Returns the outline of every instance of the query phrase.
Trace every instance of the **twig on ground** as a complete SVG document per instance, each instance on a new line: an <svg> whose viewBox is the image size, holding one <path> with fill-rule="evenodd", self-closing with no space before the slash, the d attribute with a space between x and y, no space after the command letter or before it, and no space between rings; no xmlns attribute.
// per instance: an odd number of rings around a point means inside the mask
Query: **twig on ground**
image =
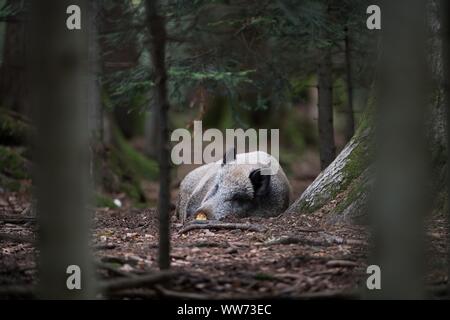
<svg viewBox="0 0 450 320"><path fill-rule="evenodd" d="M206 223L193 223L189 224L180 230L178 234L182 234L192 230L203 229L215 229L219 230L220 229L229 230L238 229L242 230L258 232L262 232L266 231L266 228L260 225L244 223L227 223L211 222Z"/></svg>
<svg viewBox="0 0 450 320"><path fill-rule="evenodd" d="M5 223L22 224L31 222L35 222L36 221L35 217L31 216L24 216L12 214L0 214L0 221L7 222Z"/></svg>
<svg viewBox="0 0 450 320"><path fill-rule="evenodd" d="M141 276L137 276L129 278L125 278L115 279L105 281L99 285L100 291L107 293L128 289L151 286L171 279L180 274L179 272L171 271L161 271L159 272Z"/></svg>
<svg viewBox="0 0 450 320"><path fill-rule="evenodd" d="M94 245L93 248L95 250L109 250L114 249L118 246L114 244L96 244L98 245Z"/></svg>
<svg viewBox="0 0 450 320"><path fill-rule="evenodd" d="M295 229L296 233L297 232L312 233L321 232L325 231L322 229L305 229L301 228L299 229Z"/></svg>
<svg viewBox="0 0 450 320"><path fill-rule="evenodd" d="M266 241L263 245L268 246L282 244L280 245L298 244L312 246L325 246L329 245L327 242L315 239L308 238L296 236L283 236L278 238Z"/></svg>
<svg viewBox="0 0 450 320"><path fill-rule="evenodd" d="M114 267L112 264L104 263L106 262L97 261L96 263L97 267L108 271L112 273L120 276L125 278L134 277L135 275L128 272L123 271L118 268Z"/></svg>
<svg viewBox="0 0 450 320"><path fill-rule="evenodd" d="M189 243L184 245L181 247L186 247L190 248L194 247L203 248L207 247L211 248L214 247L223 248L227 248L231 246L226 242L224 243L213 242L203 241L199 241L201 242Z"/></svg>
<svg viewBox="0 0 450 320"><path fill-rule="evenodd" d="M31 243L31 244L35 243L35 239L33 237L29 236L16 235L8 233L0 233L0 241L4 240L7 241L15 242L20 243Z"/></svg>
<svg viewBox="0 0 450 320"><path fill-rule="evenodd" d="M345 260L331 260L326 263L327 268L328 267L356 267L358 264L356 262Z"/></svg>
<svg viewBox="0 0 450 320"><path fill-rule="evenodd" d="M276 245L281 244L285 245L290 244L297 244L313 246L327 246L347 243L342 237L336 236L320 231L319 235L318 237L304 236L292 235L282 236L278 238L266 241L263 245L269 246L272 245Z"/></svg>

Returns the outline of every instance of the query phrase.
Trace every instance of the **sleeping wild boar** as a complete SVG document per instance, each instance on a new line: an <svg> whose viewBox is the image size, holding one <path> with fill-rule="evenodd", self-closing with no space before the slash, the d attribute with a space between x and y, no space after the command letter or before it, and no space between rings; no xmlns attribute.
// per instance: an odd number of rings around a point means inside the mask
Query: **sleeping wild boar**
<svg viewBox="0 0 450 320"><path fill-rule="evenodd" d="M177 214L183 223L190 219L218 220L230 215L242 217L253 215L266 216L278 215L288 207L291 189L287 178L276 159L265 152L259 151L248 153L236 154L234 148L227 152L222 160L204 165L190 172L181 182L177 208ZM269 166L275 162L278 169L274 175L262 175L260 170Z"/></svg>

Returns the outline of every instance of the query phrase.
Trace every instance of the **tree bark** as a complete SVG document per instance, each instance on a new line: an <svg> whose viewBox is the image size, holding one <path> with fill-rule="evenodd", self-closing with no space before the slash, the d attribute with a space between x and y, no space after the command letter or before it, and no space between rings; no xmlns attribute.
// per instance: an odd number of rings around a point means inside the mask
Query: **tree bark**
<svg viewBox="0 0 450 320"><path fill-rule="evenodd" d="M149 157L153 159L157 159L159 147L158 142L159 141L158 116L157 112L153 105L150 109L150 113L146 115L145 124L145 154Z"/></svg>
<svg viewBox="0 0 450 320"><path fill-rule="evenodd" d="M170 266L170 165L170 151L168 125L168 117L169 103L167 93L167 73L165 59L166 40L167 40L165 21L165 17L160 15L158 11L158 4L156 0L146 0L145 4L146 10L146 17L151 39L151 46L150 50L156 86L155 87L154 102L159 115L159 153L160 185L158 207L160 220L159 241L159 265L160 269L168 269Z"/></svg>
<svg viewBox="0 0 450 320"><path fill-rule="evenodd" d="M449 54L450 28L449 30L450 12L450 8L449 1L443 0L439 2L441 7L440 9L441 15L440 20L441 24L442 44L442 56L444 75L443 73L444 89L444 104L446 112L447 136L447 159L449 158L450 144L450 123L450 81L449 77L450 73ZM447 198L447 231L450 235L450 207L449 203L450 195L450 171L447 167ZM447 260L448 268L447 293L450 293L450 241L448 244L448 253Z"/></svg>
<svg viewBox="0 0 450 320"><path fill-rule="evenodd" d="M89 3L88 19L89 55L88 101L89 117L89 129L91 137L91 145L94 146L102 142L103 128L103 116L100 93L99 75L100 69L99 62L100 54L99 45L98 28L99 4L93 1Z"/></svg>
<svg viewBox="0 0 450 320"><path fill-rule="evenodd" d="M373 159L373 121L372 108L368 106L358 129L354 136L332 163L315 179L301 195L286 211L286 213L299 213L306 214L318 211L320 210L326 214L325 218L331 223L365 223L366 219L367 203L368 195L372 185L372 177L373 173L371 164Z"/></svg>
<svg viewBox="0 0 450 320"><path fill-rule="evenodd" d="M354 114L353 99L354 99L353 94L353 83L352 60L351 49L350 36L350 32L347 26L345 32L345 60L346 70L347 92L347 97L348 101L346 113L346 122L344 131L346 142L350 141L354 134L355 128Z"/></svg>
<svg viewBox="0 0 450 320"><path fill-rule="evenodd" d="M329 48L327 48L322 61L319 66L318 79L318 87L319 93L318 100L318 116L319 138L320 160L322 172L335 159L335 143L334 136L333 113L332 66L331 53Z"/></svg>
<svg viewBox="0 0 450 320"><path fill-rule="evenodd" d="M27 113L26 100L26 86L24 85L26 81L26 65L25 48L26 44L25 27L25 23L20 20L23 14L24 1L12 0L7 0L6 5L10 8L17 11L15 18L17 20L6 23L5 34L3 46L2 59L2 63L0 67L0 102L2 106L23 114Z"/></svg>
<svg viewBox="0 0 450 320"><path fill-rule="evenodd" d="M30 28L30 43L31 49L28 56L30 63L33 117L38 131L33 142L35 166L33 171L37 202L37 213L39 225L39 279L38 290L41 298L62 299L87 299L95 297L95 285L91 257L89 251L90 221L91 214L87 208L90 198L89 152L88 107L87 99L88 89L88 31L87 20L82 18L82 30L69 30L66 26L66 9L71 5L78 5L83 13L88 12L88 0L42 0L32 2ZM81 290L69 290L66 282L69 276L66 269L72 265L78 266L81 271Z"/></svg>
<svg viewBox="0 0 450 320"><path fill-rule="evenodd" d="M425 20L426 0L399 0L384 2L384 13L381 43L382 48L377 79L377 104L375 182L372 205L369 212L375 248L368 263L378 265L382 269L383 285L382 290L371 290L367 292L369 298L400 299L415 299L422 298L424 293L423 273L424 269L424 218L428 210L427 192L429 183L427 151L425 145L425 113L427 102L427 87L429 83L426 70L426 24ZM408 7L407 14L404 7Z"/></svg>

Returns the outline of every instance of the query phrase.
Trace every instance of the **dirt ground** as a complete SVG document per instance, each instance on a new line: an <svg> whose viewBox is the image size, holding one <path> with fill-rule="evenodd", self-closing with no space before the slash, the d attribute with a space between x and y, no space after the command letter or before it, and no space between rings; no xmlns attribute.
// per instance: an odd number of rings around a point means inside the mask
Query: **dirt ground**
<svg viewBox="0 0 450 320"><path fill-rule="evenodd" d="M353 297L357 287L365 281L366 260L368 249L367 233L362 227L327 225L323 223L323 213L317 212L310 215L283 215L271 218L249 218L234 220L230 218L227 222L250 224L257 227L257 231L202 229L181 233L182 225L172 218L172 244L171 259L172 269L179 272L169 280L153 286L124 290L108 294L112 298L175 298L208 299L245 298L300 298ZM96 209L92 242L96 258L100 261L97 265L99 279L129 278L157 272L158 217L154 209L105 209ZM33 243L36 228L34 219L23 218L30 216L29 203L18 194L5 194L0 194L0 213L3 218L0 224L0 288L34 284L37 276L35 259L36 253ZM430 241L430 271L426 282L431 285L437 285L446 281L446 268L445 264L446 244L445 221L435 216L427 231Z"/></svg>

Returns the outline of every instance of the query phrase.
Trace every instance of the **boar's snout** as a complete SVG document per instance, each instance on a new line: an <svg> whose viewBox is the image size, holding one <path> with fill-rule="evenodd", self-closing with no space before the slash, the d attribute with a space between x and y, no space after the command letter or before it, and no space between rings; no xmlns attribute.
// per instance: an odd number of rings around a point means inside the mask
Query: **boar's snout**
<svg viewBox="0 0 450 320"><path fill-rule="evenodd" d="M213 219L213 215L211 211L207 209L199 208L193 215L193 219L196 220L211 220Z"/></svg>

